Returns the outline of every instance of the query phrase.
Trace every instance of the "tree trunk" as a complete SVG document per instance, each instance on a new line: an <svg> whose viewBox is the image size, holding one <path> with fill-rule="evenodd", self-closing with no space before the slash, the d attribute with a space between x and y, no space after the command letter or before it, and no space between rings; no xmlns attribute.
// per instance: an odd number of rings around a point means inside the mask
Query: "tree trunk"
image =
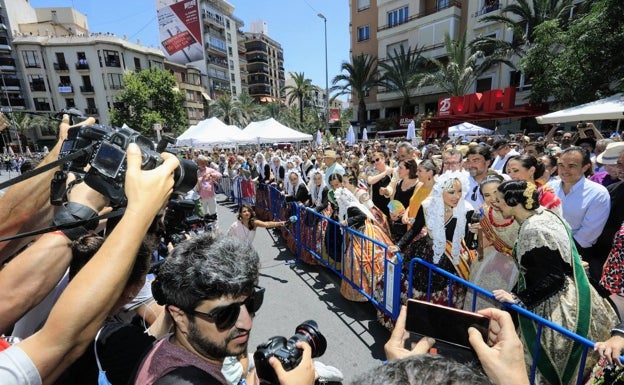
<svg viewBox="0 0 624 385"><path fill-rule="evenodd" d="M367 115L366 104L362 97L360 99L358 105L358 120L360 128L361 129L367 127L367 121L366 117Z"/></svg>

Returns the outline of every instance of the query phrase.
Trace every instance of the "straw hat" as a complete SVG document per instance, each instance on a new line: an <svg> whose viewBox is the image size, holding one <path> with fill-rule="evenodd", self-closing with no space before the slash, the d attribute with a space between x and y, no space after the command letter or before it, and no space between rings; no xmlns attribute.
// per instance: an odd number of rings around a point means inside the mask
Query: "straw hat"
<svg viewBox="0 0 624 385"><path fill-rule="evenodd" d="M605 151L598 155L596 159L597 163L604 164L610 164L608 165L617 164L618 159L620 155L624 150L624 142L613 142L608 144Z"/></svg>

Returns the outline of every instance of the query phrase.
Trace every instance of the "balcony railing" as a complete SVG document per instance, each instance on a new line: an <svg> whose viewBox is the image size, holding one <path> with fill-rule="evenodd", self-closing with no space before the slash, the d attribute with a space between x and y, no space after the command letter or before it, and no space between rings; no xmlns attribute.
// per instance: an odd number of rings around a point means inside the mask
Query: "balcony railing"
<svg viewBox="0 0 624 385"><path fill-rule="evenodd" d="M82 93L94 93L94 87L90 85L88 86L84 85L79 87Z"/></svg>
<svg viewBox="0 0 624 385"><path fill-rule="evenodd" d="M76 63L75 64L76 69L79 70L90 70L88 62L85 60L83 61L79 61Z"/></svg>
<svg viewBox="0 0 624 385"><path fill-rule="evenodd" d="M500 2L491 2L493 3L485 4L482 8L482 9L472 15L472 17L476 17L481 16L494 11L501 9L501 5Z"/></svg>
<svg viewBox="0 0 624 385"><path fill-rule="evenodd" d="M438 12L452 7L456 7L461 8L461 1L457 0L450 0L445 4L427 9L417 14L413 15L406 19L401 22L379 26L377 29L378 32L388 29L400 26L409 22Z"/></svg>
<svg viewBox="0 0 624 385"><path fill-rule="evenodd" d="M74 92L73 87L71 84L59 84L58 88L58 92L61 93L72 93Z"/></svg>
<svg viewBox="0 0 624 385"><path fill-rule="evenodd" d="M46 90L46 88L45 83L41 82L37 83L36 82L32 82L31 84L30 82L30 87L31 91L35 92L39 91L40 92L45 92Z"/></svg>
<svg viewBox="0 0 624 385"><path fill-rule="evenodd" d="M96 108L86 108L85 110L85 114L90 115L98 115L98 109Z"/></svg>
<svg viewBox="0 0 624 385"><path fill-rule="evenodd" d="M120 62L118 59L114 59L110 58L112 59L106 59L105 61L105 65L108 67L115 67L120 68L121 66Z"/></svg>
<svg viewBox="0 0 624 385"><path fill-rule="evenodd" d="M65 63L54 63L53 66L56 71L69 71L69 68L67 64Z"/></svg>

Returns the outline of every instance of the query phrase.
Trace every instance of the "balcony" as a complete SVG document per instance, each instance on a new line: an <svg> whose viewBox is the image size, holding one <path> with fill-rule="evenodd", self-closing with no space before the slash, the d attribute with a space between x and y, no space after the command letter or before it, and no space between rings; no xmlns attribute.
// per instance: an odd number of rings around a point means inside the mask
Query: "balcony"
<svg viewBox="0 0 624 385"><path fill-rule="evenodd" d="M258 51L266 53L268 52L266 44L261 42L254 42L250 43L247 43L245 46L248 53L254 51Z"/></svg>
<svg viewBox="0 0 624 385"><path fill-rule="evenodd" d="M265 65L261 65L255 64L257 65L249 65L248 64L247 69L250 74L256 73L260 73L269 74L269 67Z"/></svg>
<svg viewBox="0 0 624 385"><path fill-rule="evenodd" d="M0 52L11 52L12 50L11 46L7 44L4 44L0 43Z"/></svg>
<svg viewBox="0 0 624 385"><path fill-rule="evenodd" d="M482 9L470 16L474 17L472 18L481 16L498 10L501 9L501 3L497 1L488 1L482 8Z"/></svg>
<svg viewBox="0 0 624 385"><path fill-rule="evenodd" d="M228 68L228 64L227 60L221 58L209 57L207 61L208 61L209 64L211 64L224 68Z"/></svg>
<svg viewBox="0 0 624 385"><path fill-rule="evenodd" d="M85 110L85 114L88 115L98 115L98 109L96 108L86 108Z"/></svg>
<svg viewBox="0 0 624 385"><path fill-rule="evenodd" d="M206 42L205 45L205 49L221 54L225 56L227 55L227 51L225 48Z"/></svg>
<svg viewBox="0 0 624 385"><path fill-rule="evenodd" d="M262 87L254 86L250 86L249 89L249 94L253 96L254 95L270 95L271 93L271 87L267 86L260 86Z"/></svg>
<svg viewBox="0 0 624 385"><path fill-rule="evenodd" d="M248 63L257 63L259 62L268 64L268 58L266 55L258 54L249 54L248 53L247 58Z"/></svg>
<svg viewBox="0 0 624 385"><path fill-rule="evenodd" d="M58 92L62 94L69 94L74 92L73 87L71 84L59 84L58 88Z"/></svg>
<svg viewBox="0 0 624 385"><path fill-rule="evenodd" d="M80 91L83 93L94 93L94 87L90 85L82 85L84 86L80 86Z"/></svg>
<svg viewBox="0 0 624 385"><path fill-rule="evenodd" d="M204 12L202 15L203 20L208 23L219 27L225 27L225 23L222 17L220 16L216 17L215 15Z"/></svg>
<svg viewBox="0 0 624 385"><path fill-rule="evenodd" d="M456 7L460 9L462 5L460 0L449 0L444 4L434 7L426 9L419 13L411 16L403 21L391 24L382 25L377 28L378 32L394 28L407 23L411 21L431 15L449 8Z"/></svg>
<svg viewBox="0 0 624 385"><path fill-rule="evenodd" d="M75 68L78 70L90 70L88 62L85 60L80 60L76 63L75 64Z"/></svg>
<svg viewBox="0 0 624 385"><path fill-rule="evenodd" d="M67 71L69 71L69 67L68 67L67 63L53 63L53 66L54 70L62 72Z"/></svg>

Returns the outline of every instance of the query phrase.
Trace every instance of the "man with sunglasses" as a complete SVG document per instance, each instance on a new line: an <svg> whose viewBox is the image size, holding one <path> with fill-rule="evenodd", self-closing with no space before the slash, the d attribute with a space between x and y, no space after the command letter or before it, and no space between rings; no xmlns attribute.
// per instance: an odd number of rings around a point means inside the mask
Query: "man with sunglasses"
<svg viewBox="0 0 624 385"><path fill-rule="evenodd" d="M135 381L139 385L194 384L259 384L258 379L247 351L249 338L255 314L263 302L264 289L258 287L259 255L248 245L235 238L227 237L217 241L208 235L202 235L179 244L161 266L152 288L154 297L158 303L164 306L173 320L174 332L158 341L146 356L138 371ZM297 367L286 373L277 359L272 358L269 362L274 369L282 385L297 384L313 384L315 372L311 356L311 348L306 344L297 344L303 351L303 359Z"/></svg>

